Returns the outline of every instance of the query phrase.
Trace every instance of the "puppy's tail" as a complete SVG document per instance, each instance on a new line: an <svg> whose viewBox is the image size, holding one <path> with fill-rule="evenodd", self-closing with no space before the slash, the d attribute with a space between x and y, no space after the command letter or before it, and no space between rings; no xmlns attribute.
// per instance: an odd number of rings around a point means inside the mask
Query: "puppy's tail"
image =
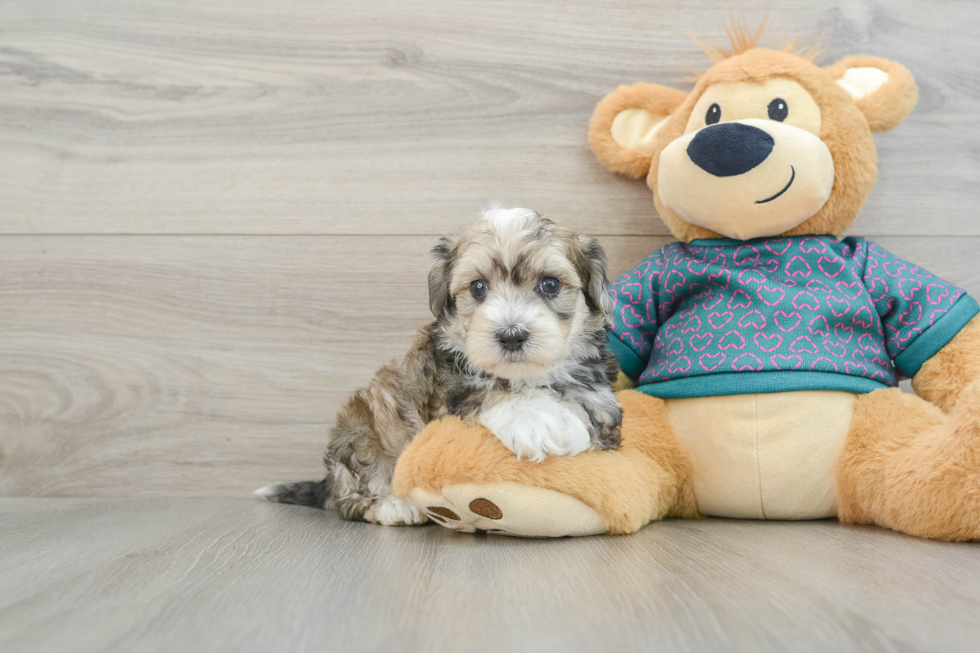
<svg viewBox="0 0 980 653"><path fill-rule="evenodd" d="M307 481L292 483L275 483L256 490L254 494L268 501L312 507L320 509L324 509L328 491L325 479L320 481Z"/></svg>

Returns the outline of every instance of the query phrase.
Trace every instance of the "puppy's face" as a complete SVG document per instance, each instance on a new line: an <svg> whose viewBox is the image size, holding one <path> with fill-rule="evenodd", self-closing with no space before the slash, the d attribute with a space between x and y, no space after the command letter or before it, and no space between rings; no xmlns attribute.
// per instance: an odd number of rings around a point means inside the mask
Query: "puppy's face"
<svg viewBox="0 0 980 653"><path fill-rule="evenodd" d="M494 376L513 380L543 375L570 354L579 334L603 328L611 306L603 250L594 240L585 239L528 209L493 209L455 241L446 240L435 250L436 262L430 274L430 299L434 313L444 321L445 331L472 364Z"/></svg>

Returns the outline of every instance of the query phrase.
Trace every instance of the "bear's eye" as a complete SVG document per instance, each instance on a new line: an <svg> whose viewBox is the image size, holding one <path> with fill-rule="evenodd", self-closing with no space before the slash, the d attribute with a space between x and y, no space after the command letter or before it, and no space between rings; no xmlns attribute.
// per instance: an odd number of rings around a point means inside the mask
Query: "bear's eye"
<svg viewBox="0 0 980 653"><path fill-rule="evenodd" d="M544 295L553 296L559 292L560 288L560 284L559 280L553 277L545 277L540 283L537 290Z"/></svg>
<svg viewBox="0 0 980 653"><path fill-rule="evenodd" d="M787 118L788 114L788 105L782 98L776 98L769 103L768 108L768 115L770 119L781 122Z"/></svg>
<svg viewBox="0 0 980 653"><path fill-rule="evenodd" d="M706 114L705 121L707 125L711 125L715 124L719 122L721 117L721 108L717 103L713 103L708 109Z"/></svg>
<svg viewBox="0 0 980 653"><path fill-rule="evenodd" d="M471 283L470 289L473 297L478 300L482 300L487 294L489 290L489 285L487 281L480 279Z"/></svg>

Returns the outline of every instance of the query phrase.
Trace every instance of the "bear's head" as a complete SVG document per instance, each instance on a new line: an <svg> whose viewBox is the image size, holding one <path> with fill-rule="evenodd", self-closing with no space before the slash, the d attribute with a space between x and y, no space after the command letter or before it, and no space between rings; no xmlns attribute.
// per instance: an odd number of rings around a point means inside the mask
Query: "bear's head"
<svg viewBox="0 0 980 653"><path fill-rule="evenodd" d="M589 142L599 161L609 169L636 178L646 175L658 212L675 237L686 242L700 238L728 237L741 240L782 235L830 234L839 236L854 222L877 177L877 155L871 132L889 130L901 123L917 102L918 91L910 71L895 62L868 56L849 57L822 69L807 57L787 52L754 47L755 38L733 38L733 51L717 49L716 64L702 75L690 93L654 84L642 83L618 88L599 103L590 122Z"/></svg>

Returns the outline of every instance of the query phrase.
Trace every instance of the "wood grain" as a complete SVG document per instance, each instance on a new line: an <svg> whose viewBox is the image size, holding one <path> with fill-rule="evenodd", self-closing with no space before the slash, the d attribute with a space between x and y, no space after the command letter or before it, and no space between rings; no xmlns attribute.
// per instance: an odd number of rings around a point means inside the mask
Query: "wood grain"
<svg viewBox="0 0 980 653"><path fill-rule="evenodd" d="M430 237L190 236L34 236L0 238L0 477L0 496L240 496L273 480L312 478L320 474L319 455L336 412L353 390L366 382L380 364L404 354L416 330L430 319L425 278ZM879 238L881 244L980 295L980 269L973 262L980 238ZM615 277L667 241L656 237L603 237Z"/></svg>
<svg viewBox="0 0 980 653"><path fill-rule="evenodd" d="M320 454L336 411L354 389L366 383L378 366L404 354L417 329L430 321L425 278L433 239L424 237L24 237L0 239L0 473L0 495L109 496L240 494L278 478L312 477L321 474ZM605 239L617 274L663 243L663 238Z"/></svg>
<svg viewBox="0 0 980 653"><path fill-rule="evenodd" d="M158 500L0 499L0 649L7 651L274 651L600 651L974 651L980 632L980 549L972 545L930 542L871 527L845 527L834 522L770 523L717 520L655 523L634 536L536 541L462 535L434 526L400 529L339 522L333 513L243 500Z"/></svg>
<svg viewBox="0 0 980 653"><path fill-rule="evenodd" d="M690 89L685 78L708 63L689 35L721 41L731 5L715 0L676 2L570 0L562 3L520 0L462 3L446 0L295 0L286 4L255 0L11 0L0 9L0 233L436 234L472 218L477 207L499 198L533 206L590 233L666 235L643 183L617 178L595 162L585 143L586 124L596 101L619 84L648 80ZM865 52L901 61L915 73L921 89L920 105L901 129L878 136L881 176L858 228L865 233L896 235L980 235L975 213L975 182L980 174L980 131L976 126L980 71L975 27L980 23L980 3L965 0L923 3L915 0L801 0L791 3L746 0L737 5L754 24L771 4L767 44L779 47L797 38L825 47L818 63L829 64L844 55Z"/></svg>

